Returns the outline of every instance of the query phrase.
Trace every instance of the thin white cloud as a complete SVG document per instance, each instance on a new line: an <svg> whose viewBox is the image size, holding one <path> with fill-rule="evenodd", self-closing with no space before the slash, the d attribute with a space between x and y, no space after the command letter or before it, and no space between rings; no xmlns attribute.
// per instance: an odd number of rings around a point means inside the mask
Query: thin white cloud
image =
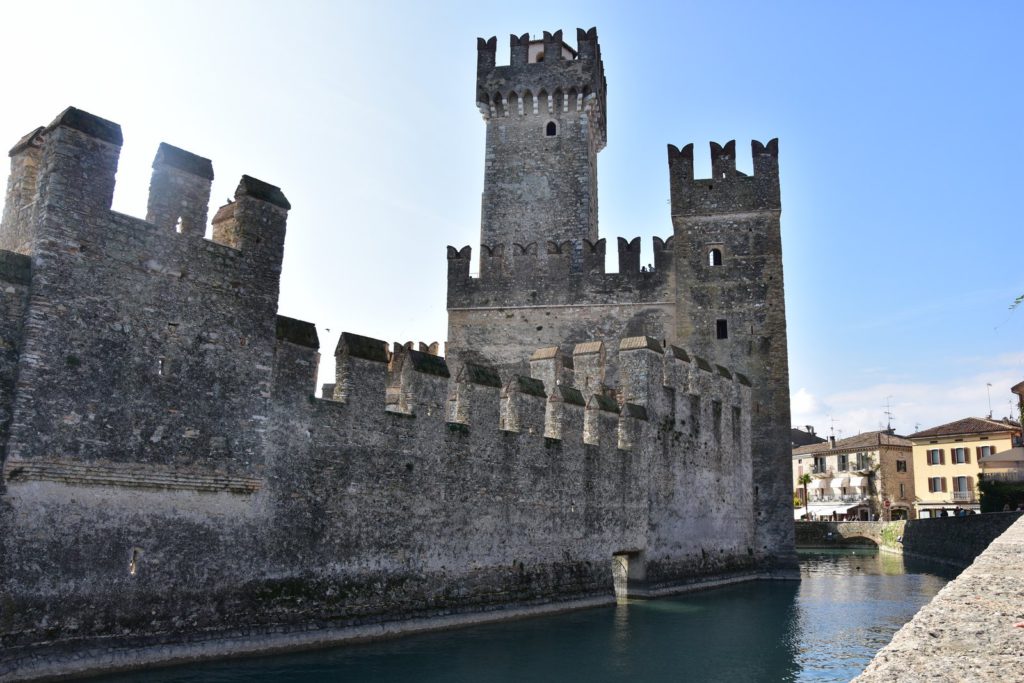
<svg viewBox="0 0 1024 683"><path fill-rule="evenodd" d="M928 382L893 382L875 383L845 391L816 393L813 388L801 387L791 397L793 425L814 425L819 434L828 434L834 428L836 436L845 437L886 427L889 423L886 408L893 414L892 425L898 433L907 434L970 416L986 416L990 410L995 419L1016 415L1016 400L1009 388L1024 378L1024 353L1009 353L989 358L950 359L944 368L936 368L935 380ZM962 372L968 367L972 368L970 372Z"/></svg>

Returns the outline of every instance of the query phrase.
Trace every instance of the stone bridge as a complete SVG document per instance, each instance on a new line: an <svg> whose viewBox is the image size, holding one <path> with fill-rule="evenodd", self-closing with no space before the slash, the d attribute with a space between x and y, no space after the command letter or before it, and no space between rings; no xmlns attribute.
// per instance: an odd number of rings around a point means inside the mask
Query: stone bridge
<svg viewBox="0 0 1024 683"><path fill-rule="evenodd" d="M796 533L796 543L798 547L842 547L871 545L896 549L900 546L897 539L903 536L905 522L901 520L892 522L878 521L799 521L795 523Z"/></svg>
<svg viewBox="0 0 1024 683"><path fill-rule="evenodd" d="M841 521L795 522L797 547L815 548L873 546L961 567L966 567L1012 524L1024 515L1020 512L1002 512L967 516L886 522L882 521Z"/></svg>

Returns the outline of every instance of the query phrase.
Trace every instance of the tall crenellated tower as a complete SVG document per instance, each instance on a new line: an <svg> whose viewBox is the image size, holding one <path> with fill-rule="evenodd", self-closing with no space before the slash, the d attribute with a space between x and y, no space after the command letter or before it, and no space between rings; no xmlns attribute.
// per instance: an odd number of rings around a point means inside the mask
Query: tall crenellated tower
<svg viewBox="0 0 1024 683"><path fill-rule="evenodd" d="M511 251L513 245L521 245L570 242L574 270L582 266L582 240L598 241L597 154L606 145L605 80L596 28L577 30L577 50L562 41L562 31L544 32L542 40L531 40L530 35L511 36L511 64L496 67L496 38L478 39L477 102L487 123L485 177L482 201L481 245L487 249Z"/></svg>
<svg viewBox="0 0 1024 683"><path fill-rule="evenodd" d="M757 540L756 552L783 576L795 568L791 496L789 375L780 224L781 208L778 167L778 139L773 139L766 145L752 141L753 177L736 170L735 141L711 144L712 178L694 179L692 143L681 149L668 145L675 254L673 259L678 283L676 329L678 343L696 354L745 372L753 384L753 498Z"/></svg>
<svg viewBox="0 0 1024 683"><path fill-rule="evenodd" d="M663 340L675 326L670 241L654 238L654 265L641 266L639 237L615 239L619 272L605 272L607 241L598 236L597 155L606 142L606 86L596 29L577 29L577 50L562 41L562 31L544 33L543 40L530 40L529 34L511 37L511 64L496 67L495 38L478 39L477 101L486 121L486 153L478 276L470 273L472 247L448 248L448 357L456 365L465 360L497 366L505 376L527 373L526 360L536 348L559 347L561 354L570 356L576 344L596 339L617 340L623 337L648 336Z"/></svg>

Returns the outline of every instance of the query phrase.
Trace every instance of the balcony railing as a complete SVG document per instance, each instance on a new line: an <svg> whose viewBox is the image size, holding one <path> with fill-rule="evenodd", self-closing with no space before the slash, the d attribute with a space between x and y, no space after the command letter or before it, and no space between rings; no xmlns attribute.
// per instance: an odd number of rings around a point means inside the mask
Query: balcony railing
<svg viewBox="0 0 1024 683"><path fill-rule="evenodd" d="M955 502L972 502L974 496L972 491L952 491L952 500Z"/></svg>
<svg viewBox="0 0 1024 683"><path fill-rule="evenodd" d="M865 496L850 495L840 496L830 495L832 496L824 496L820 498L813 497L810 499L810 503L856 503L867 500Z"/></svg>

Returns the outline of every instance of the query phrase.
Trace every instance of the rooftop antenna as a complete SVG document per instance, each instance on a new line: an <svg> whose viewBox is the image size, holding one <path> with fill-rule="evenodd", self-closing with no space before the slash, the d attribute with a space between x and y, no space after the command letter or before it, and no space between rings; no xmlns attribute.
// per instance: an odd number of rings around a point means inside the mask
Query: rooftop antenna
<svg viewBox="0 0 1024 683"><path fill-rule="evenodd" d="M894 416L891 410L891 400L894 396L890 395L886 397L886 404L884 413L887 417L887 431L892 432L892 423Z"/></svg>
<svg viewBox="0 0 1024 683"><path fill-rule="evenodd" d="M829 417L830 427L830 436L834 439L836 435L836 431L835 428L837 423L832 415L830 413ZM840 433L841 435L841 430Z"/></svg>
<svg viewBox="0 0 1024 683"><path fill-rule="evenodd" d="M992 414L993 414L991 402L991 389L992 383L986 383L986 387L988 398L988 418L992 420Z"/></svg>

